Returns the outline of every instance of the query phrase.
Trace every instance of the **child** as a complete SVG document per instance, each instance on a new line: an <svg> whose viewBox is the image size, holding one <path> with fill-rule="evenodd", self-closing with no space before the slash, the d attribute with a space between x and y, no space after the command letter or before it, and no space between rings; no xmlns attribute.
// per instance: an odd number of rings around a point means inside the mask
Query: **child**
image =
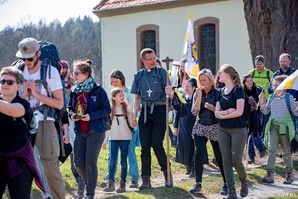
<svg viewBox="0 0 298 199"><path fill-rule="evenodd" d="M127 162L128 151L130 142L132 138L132 132L131 128L132 124L132 112L127 101L124 100L124 94L122 89L118 88L114 88L111 92L112 112L111 111L112 124L110 132L108 136L107 136L110 142L110 149L111 157L109 166L108 171L109 169L109 177L107 185L103 190L107 192L115 191L115 168L117 164L118 151L120 147L121 157L121 175L120 186L117 192L121 193L126 191Z"/></svg>
<svg viewBox="0 0 298 199"><path fill-rule="evenodd" d="M296 116L298 115L297 108L293 96L289 94L284 91L275 91L280 84L287 76L283 75L277 76L272 80L272 86L274 93L270 95L268 102L265 104L266 100L263 91L259 96L261 111L265 114L272 113L267 123L265 130L264 143L269 149L269 154L267 162L267 175L263 178L263 182L270 183L274 183L274 174L276 155L278 145L280 142L283 153L283 158L286 169L286 176L284 184L291 184L294 182L293 167L293 163L291 155L291 141L295 136L295 129L294 124L292 120L290 111Z"/></svg>

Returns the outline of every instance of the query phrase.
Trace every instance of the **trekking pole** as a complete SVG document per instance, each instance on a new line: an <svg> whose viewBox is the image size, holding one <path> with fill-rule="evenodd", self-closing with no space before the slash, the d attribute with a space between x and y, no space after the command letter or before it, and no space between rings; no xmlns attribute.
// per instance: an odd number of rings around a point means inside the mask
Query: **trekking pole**
<svg viewBox="0 0 298 199"><path fill-rule="evenodd" d="M245 157L246 155L245 159L246 157L246 161L245 170L247 171L248 164L249 154L249 144L251 137L251 135L249 135L247 140L246 149L246 153Z"/></svg>
<svg viewBox="0 0 298 199"><path fill-rule="evenodd" d="M170 145L169 128L169 95L166 95L166 137L167 155L167 185L169 185L171 184L170 169ZM166 77L167 83L166 82L167 87L169 84L169 79L168 75L169 65L173 60L168 57L165 57L167 58L161 61L166 63L167 73L167 79Z"/></svg>

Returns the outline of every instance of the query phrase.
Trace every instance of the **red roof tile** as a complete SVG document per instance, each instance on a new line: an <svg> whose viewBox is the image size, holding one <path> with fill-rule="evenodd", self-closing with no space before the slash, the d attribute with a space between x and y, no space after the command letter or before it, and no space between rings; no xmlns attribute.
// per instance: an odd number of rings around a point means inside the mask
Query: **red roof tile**
<svg viewBox="0 0 298 199"><path fill-rule="evenodd" d="M94 7L94 10L99 11L103 10L107 10L121 8L135 7L147 5L157 4L167 2L174 1L176 0L102 0L98 5Z"/></svg>

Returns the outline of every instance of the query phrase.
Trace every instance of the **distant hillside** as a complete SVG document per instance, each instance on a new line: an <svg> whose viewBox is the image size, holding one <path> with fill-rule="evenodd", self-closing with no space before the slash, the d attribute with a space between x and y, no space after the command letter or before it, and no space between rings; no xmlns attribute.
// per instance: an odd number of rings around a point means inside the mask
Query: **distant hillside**
<svg viewBox="0 0 298 199"><path fill-rule="evenodd" d="M101 82L101 63L101 39L100 22L94 23L90 17L84 17L83 19L79 18L71 18L62 26L59 21L55 21L46 26L44 22L40 22L36 25L31 23L27 24L20 28L14 29L9 27L0 32L0 65L1 67L9 65L16 60L15 54L18 49L18 43L24 38L29 37L33 37L39 40L46 40L55 44L59 51L61 59L66 60L72 65L74 59L92 59L94 63L96 77Z"/></svg>

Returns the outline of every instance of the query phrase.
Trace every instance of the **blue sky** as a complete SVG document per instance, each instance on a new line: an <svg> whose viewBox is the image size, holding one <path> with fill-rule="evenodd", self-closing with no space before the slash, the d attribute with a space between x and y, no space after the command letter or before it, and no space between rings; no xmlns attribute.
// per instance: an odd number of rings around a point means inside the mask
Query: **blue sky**
<svg viewBox="0 0 298 199"><path fill-rule="evenodd" d="M94 21L98 21L98 19L92 12L93 7L97 5L101 0L0 0L2 4L0 4L0 31L7 26L16 27L31 22L35 23L41 20L47 23L57 19L63 23L69 18L72 17L84 16L85 15L91 16Z"/></svg>

